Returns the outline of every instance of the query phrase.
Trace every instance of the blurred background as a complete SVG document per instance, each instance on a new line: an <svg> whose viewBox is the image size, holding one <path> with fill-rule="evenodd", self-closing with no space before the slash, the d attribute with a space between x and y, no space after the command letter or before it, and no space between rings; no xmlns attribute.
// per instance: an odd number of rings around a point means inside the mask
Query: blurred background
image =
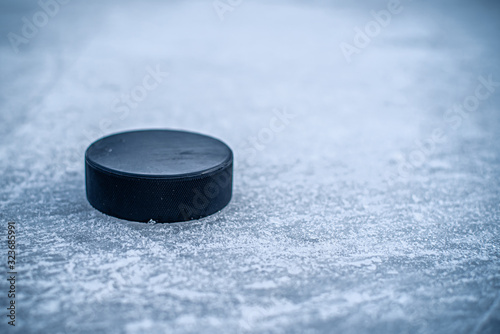
<svg viewBox="0 0 500 334"><path fill-rule="evenodd" d="M0 216L5 236L7 221L15 221L18 228L17 327L11 328L3 316L0 330L27 333L221 333L334 333L497 333L500 328L500 71L500 7L497 1L373 1L358 3L343 1L260 1L240 0L158 1L3 0L0 8ZM226 141L235 153L234 196L229 206L215 215L195 222L175 224L142 224L123 221L98 213L85 199L83 158L86 147L99 138L115 132L145 128L172 128L206 133ZM7 280L0 279L1 305L7 305ZM7 243L0 246L6 263Z"/></svg>

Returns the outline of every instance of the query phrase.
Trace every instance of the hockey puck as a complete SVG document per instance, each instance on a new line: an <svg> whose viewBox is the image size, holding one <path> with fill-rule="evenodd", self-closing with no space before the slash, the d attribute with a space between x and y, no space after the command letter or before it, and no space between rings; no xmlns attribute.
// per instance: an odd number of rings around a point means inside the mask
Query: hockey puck
<svg viewBox="0 0 500 334"><path fill-rule="evenodd" d="M86 182L86 192L89 203L96 209L108 215L127 220L142 222L153 220L157 222L178 222L201 218L212 214L222 209L229 203L232 193L233 154L230 148L224 143L212 137L190 132L169 130L144 130L119 133L102 138L90 145L85 154Z"/></svg>

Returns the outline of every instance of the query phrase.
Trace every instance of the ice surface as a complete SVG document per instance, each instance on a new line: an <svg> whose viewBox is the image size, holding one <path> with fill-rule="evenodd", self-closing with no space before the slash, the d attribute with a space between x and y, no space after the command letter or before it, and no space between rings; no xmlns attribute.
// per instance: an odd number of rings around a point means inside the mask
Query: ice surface
<svg viewBox="0 0 500 334"><path fill-rule="evenodd" d="M220 20L211 2L165 2L159 1L86 3L74 1L62 6L57 14L15 53L6 37L1 40L0 151L0 206L4 240L7 220L18 222L18 332L27 333L436 333L499 333L500 324L500 86L471 111L451 122L447 111L475 94L481 78L500 81L498 5L493 2L402 2L404 9L347 63L338 45L353 42L356 27L364 28L372 18L370 11L387 8L383 0L362 5L343 2L242 2ZM233 147L236 161L233 201L223 212L199 221L169 225L132 223L108 217L94 210L85 199L83 156L86 146L103 135L130 129L163 127L195 131L218 137ZM35 2L6 1L0 11L2 36L22 30L22 16L30 17L40 9ZM127 113L121 95L139 92L148 71L168 72L142 101L134 100ZM440 129L447 140L428 146L424 157L415 151ZM1 309L7 304L5 272L0 278ZM271 131L277 113L288 115L283 127ZM2 315L0 332L10 331ZM6 242L2 242L1 252L6 255ZM417 167L403 163L411 158Z"/></svg>

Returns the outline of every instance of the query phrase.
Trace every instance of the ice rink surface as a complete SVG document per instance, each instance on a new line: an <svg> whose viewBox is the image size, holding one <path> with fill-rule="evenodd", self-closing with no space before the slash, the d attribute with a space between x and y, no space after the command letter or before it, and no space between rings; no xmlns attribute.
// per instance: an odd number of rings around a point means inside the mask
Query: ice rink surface
<svg viewBox="0 0 500 334"><path fill-rule="evenodd" d="M398 11L378 23L372 13L387 9L387 1L363 3L312 1L232 1L233 7L214 7L212 1L73 2L52 9L46 23L37 2L3 1L1 10L0 81L0 200L2 271L0 278L1 333L46 333L500 333L500 125L499 8L495 1L402 1ZM233 148L236 162L233 200L225 210L203 220L175 224L145 224L123 221L101 214L89 205L85 196L83 158L86 147L101 136L119 131L146 128L169 128L195 131L221 138ZM7 325L7 221L17 222L16 329ZM24 18L41 26L23 37ZM11 32L22 38L10 43ZM368 38L359 37L368 28Z"/></svg>

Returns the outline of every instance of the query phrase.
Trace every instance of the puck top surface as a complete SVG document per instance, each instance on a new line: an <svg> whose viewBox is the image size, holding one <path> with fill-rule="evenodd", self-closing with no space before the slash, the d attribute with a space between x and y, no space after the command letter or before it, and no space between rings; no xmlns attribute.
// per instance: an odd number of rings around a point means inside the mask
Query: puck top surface
<svg viewBox="0 0 500 334"><path fill-rule="evenodd" d="M143 130L115 134L101 139L93 143L86 152L86 162L97 168L112 173L127 176L162 178L181 178L211 173L232 163L232 152L226 144L212 137L195 133L171 130Z"/></svg>

